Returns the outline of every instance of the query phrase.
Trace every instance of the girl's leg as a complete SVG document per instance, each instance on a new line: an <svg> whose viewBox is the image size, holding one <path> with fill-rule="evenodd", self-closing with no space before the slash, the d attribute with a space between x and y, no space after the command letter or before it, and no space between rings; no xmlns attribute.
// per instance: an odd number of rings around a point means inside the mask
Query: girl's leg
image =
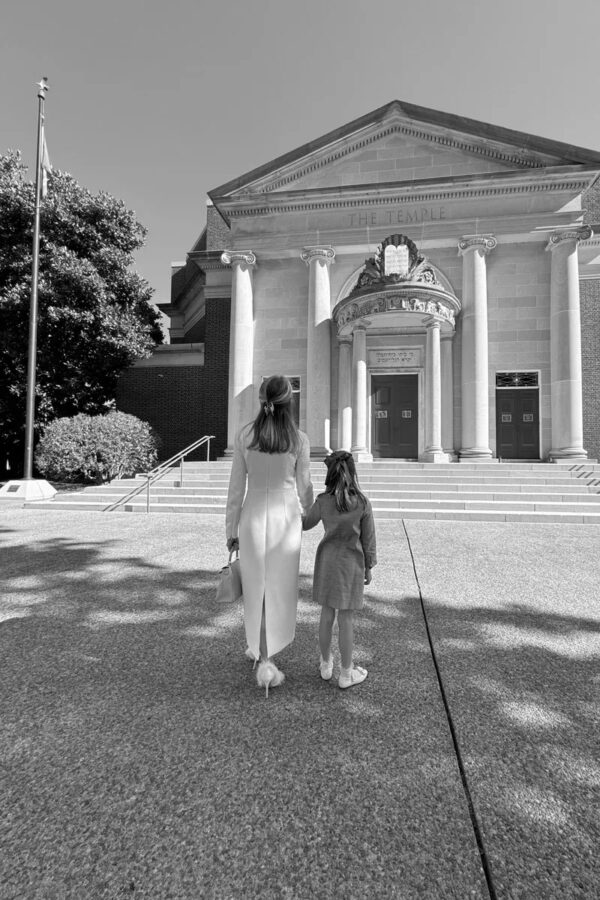
<svg viewBox="0 0 600 900"><path fill-rule="evenodd" d="M341 658L341 665L343 669L350 669L352 665L354 639L353 624L353 609L338 610L339 643Z"/></svg>
<svg viewBox="0 0 600 900"><path fill-rule="evenodd" d="M335 609L326 606L322 606L319 628L319 645L322 659L325 661L331 659L331 651L332 631L335 618Z"/></svg>

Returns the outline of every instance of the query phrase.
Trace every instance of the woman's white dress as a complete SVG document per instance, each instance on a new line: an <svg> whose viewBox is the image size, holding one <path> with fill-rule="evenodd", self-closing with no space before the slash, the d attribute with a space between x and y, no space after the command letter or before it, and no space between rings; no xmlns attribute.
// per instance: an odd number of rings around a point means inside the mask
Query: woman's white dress
<svg viewBox="0 0 600 900"><path fill-rule="evenodd" d="M272 656L293 641L295 631L298 590L299 562L302 532L301 508L306 511L313 504L313 489L310 477L310 445L306 435L300 431L300 446L297 453L270 454L248 449L250 430L247 425L236 437L228 495L226 514L226 538L239 537L246 640L249 648L258 659L262 610L264 597L267 655Z"/></svg>

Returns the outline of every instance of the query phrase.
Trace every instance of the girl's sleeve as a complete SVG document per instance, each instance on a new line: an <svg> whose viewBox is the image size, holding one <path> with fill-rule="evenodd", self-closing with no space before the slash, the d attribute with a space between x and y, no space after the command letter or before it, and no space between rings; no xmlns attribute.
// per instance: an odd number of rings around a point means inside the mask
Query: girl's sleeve
<svg viewBox="0 0 600 900"><path fill-rule="evenodd" d="M299 499L303 512L305 512L312 506L314 498L313 486L311 481L310 472L310 445L308 440L304 434L300 435L301 442L300 449L296 464L296 486Z"/></svg>
<svg viewBox="0 0 600 900"><path fill-rule="evenodd" d="M238 537L238 530L241 511L246 489L247 469L242 443L242 432L236 436L226 507L226 540Z"/></svg>
<svg viewBox="0 0 600 900"><path fill-rule="evenodd" d="M302 519L302 524L303 530L309 530L316 526L321 519L321 513L319 499L317 498Z"/></svg>
<svg viewBox="0 0 600 900"><path fill-rule="evenodd" d="M371 504L367 499L367 503L361 519L361 533L360 538L363 550L365 561L365 568L372 568L377 564L375 527Z"/></svg>

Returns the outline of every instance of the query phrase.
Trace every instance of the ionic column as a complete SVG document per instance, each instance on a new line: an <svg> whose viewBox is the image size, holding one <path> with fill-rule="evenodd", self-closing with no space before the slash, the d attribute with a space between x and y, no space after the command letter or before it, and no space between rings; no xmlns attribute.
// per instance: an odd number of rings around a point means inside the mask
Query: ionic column
<svg viewBox="0 0 600 900"><path fill-rule="evenodd" d="M441 436L441 366L440 343L440 321L435 318L431 318L426 321L427 330L426 347L425 400L425 450L421 455L420 460L428 462L447 462L448 458L442 449Z"/></svg>
<svg viewBox="0 0 600 900"><path fill-rule="evenodd" d="M339 341L338 395L338 434L337 449L350 450L352 445L352 336L340 336Z"/></svg>
<svg viewBox="0 0 600 900"><path fill-rule="evenodd" d="M235 437L240 428L253 418L254 393L253 388L253 345L254 339L252 270L256 262L256 257L252 251L224 251L221 256L221 260L224 264L232 266L232 285L229 362L228 427L228 445L224 455L232 455Z"/></svg>
<svg viewBox="0 0 600 900"><path fill-rule="evenodd" d="M453 344L454 332L441 336L441 379L442 401L442 447L449 457L454 457L454 402L453 379Z"/></svg>
<svg viewBox="0 0 600 900"><path fill-rule="evenodd" d="M373 459L367 447L368 424L367 419L367 367L366 336L367 328L370 323L363 320L356 325L353 332L352 361L352 452L358 462Z"/></svg>
<svg viewBox="0 0 600 900"><path fill-rule="evenodd" d="M309 267L309 286L307 352L306 411L306 428L311 447L311 456L321 457L330 452L331 387L330 383L331 349L331 305L329 271L329 266L334 259L335 253L331 247L306 247L301 256Z"/></svg>
<svg viewBox="0 0 600 900"><path fill-rule="evenodd" d="M578 256L577 245L580 240L589 238L593 232L589 226L582 226L557 232L551 235L546 249L551 251L551 312L550 316L551 370L551 424L552 446L548 457L553 461L587 459L587 452L583 446L581 335Z"/></svg>
<svg viewBox="0 0 600 900"><path fill-rule="evenodd" d="M488 328L487 299L486 255L498 245L494 236L486 235L459 240L459 253L463 258L462 333L461 401L462 423L460 458L466 462L489 461L492 456L489 446Z"/></svg>

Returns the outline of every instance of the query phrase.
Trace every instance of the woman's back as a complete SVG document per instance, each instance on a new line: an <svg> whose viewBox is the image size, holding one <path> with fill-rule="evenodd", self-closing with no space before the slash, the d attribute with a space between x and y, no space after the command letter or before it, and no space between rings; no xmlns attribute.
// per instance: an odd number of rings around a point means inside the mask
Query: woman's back
<svg viewBox="0 0 600 900"><path fill-rule="evenodd" d="M248 482L248 490L274 491L289 490L294 491L296 487L296 475L297 455L291 452L285 453L265 453L255 450L246 449L244 454L246 462Z"/></svg>

